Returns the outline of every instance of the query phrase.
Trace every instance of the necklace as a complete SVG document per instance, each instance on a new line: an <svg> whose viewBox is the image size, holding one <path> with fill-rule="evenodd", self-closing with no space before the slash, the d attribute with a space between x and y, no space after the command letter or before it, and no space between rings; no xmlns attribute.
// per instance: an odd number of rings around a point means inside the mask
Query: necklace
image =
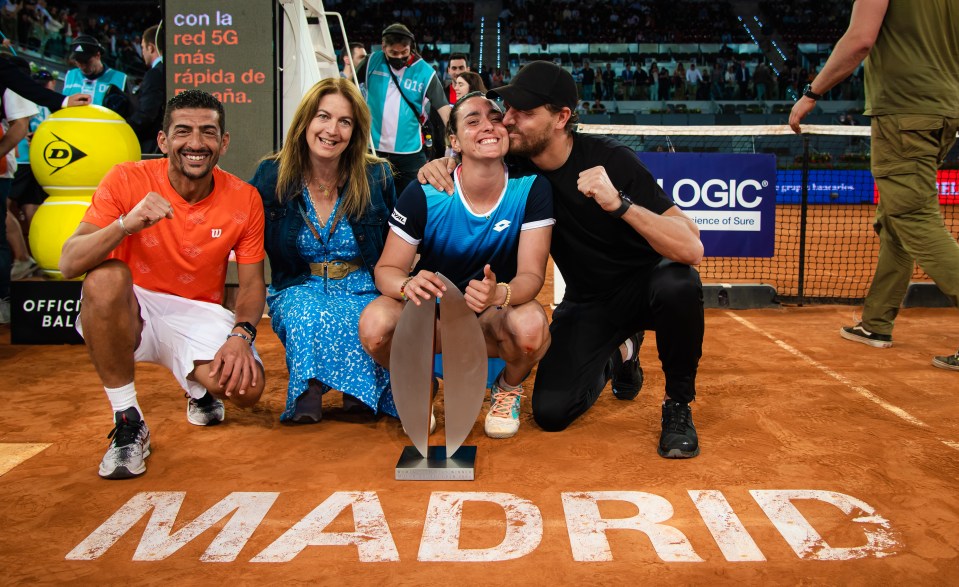
<svg viewBox="0 0 959 587"><path fill-rule="evenodd" d="M461 186L461 191L462 195L466 198L468 205L471 211L477 214L482 214L477 212L477 208L476 207ZM482 215L488 220L491 216L490 211Z"/></svg>
<svg viewBox="0 0 959 587"><path fill-rule="evenodd" d="M311 185L316 187L321 198L327 199L332 192L335 192L336 188L336 181L322 183L318 180L311 179L306 185L312 196L313 190L309 190Z"/></svg>

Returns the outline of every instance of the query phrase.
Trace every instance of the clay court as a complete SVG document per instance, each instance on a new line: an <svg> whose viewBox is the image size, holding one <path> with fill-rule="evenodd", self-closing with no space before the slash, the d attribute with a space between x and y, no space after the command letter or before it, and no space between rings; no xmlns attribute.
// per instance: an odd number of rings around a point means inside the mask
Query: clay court
<svg viewBox="0 0 959 587"><path fill-rule="evenodd" d="M326 394L323 422L310 426L280 425L286 381L282 346L266 327L257 342L267 367L268 385L263 401L251 411L229 408L224 425L201 429L185 421L185 401L172 376L157 366L140 366L136 382L154 441L146 475L128 481L104 481L96 473L112 422L101 388L83 346L12 346L8 327L0 328L0 351L6 408L0 416L0 561L4 584L418 584L460 582L478 584L634 584L661 579L676 584L947 584L959 579L959 508L954 497L959 493L959 374L931 367L931 354L953 350L958 317L954 310L910 309L901 314L894 348L881 350L841 340L837 330L854 319L852 306L823 306L761 310L707 310L707 331L694 414L703 449L698 459L666 460L656 455L663 380L651 335L641 352L647 380L638 399L623 403L606 390L593 409L562 433L544 433L533 424L526 401L519 435L499 442L484 437L480 418L467 442L478 446L476 481L394 481L394 466L407 441L398 421L387 417L369 420L343 414L338 393ZM443 444L442 419L432 444Z"/></svg>

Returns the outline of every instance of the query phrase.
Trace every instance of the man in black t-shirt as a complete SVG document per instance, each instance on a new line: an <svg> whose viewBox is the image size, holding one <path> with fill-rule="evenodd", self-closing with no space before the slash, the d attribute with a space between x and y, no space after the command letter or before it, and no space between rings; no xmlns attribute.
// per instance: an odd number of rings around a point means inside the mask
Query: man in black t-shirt
<svg viewBox="0 0 959 587"><path fill-rule="evenodd" d="M575 133L577 94L572 75L550 62L536 61L525 66L507 86L490 91L490 97L502 97L508 108L504 121L509 131L510 153L547 177L553 186L555 227L550 251L567 284L564 300L555 310L550 330L553 343L538 367L532 400L534 420L546 431L561 431L590 408L611 378L615 396L632 400L643 383L637 355L644 330L654 330L666 380L658 454L668 458L689 458L699 455L698 439L688 404L695 399L695 379L702 348L704 329L702 285L694 265L700 262L704 251L697 227L666 195L630 148L610 138ZM445 162L432 162L421 170L419 179L452 193L452 182Z"/></svg>

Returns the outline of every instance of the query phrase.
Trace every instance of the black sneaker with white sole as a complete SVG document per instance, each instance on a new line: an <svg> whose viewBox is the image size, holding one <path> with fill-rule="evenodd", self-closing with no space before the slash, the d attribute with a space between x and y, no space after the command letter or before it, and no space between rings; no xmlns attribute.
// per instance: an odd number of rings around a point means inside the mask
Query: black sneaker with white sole
<svg viewBox="0 0 959 587"><path fill-rule="evenodd" d="M664 458L691 458L699 455L698 437L693 422L689 404L677 402L671 399L667 399L662 406L662 431L657 453Z"/></svg>
<svg viewBox="0 0 959 587"><path fill-rule="evenodd" d="M861 322L853 326L846 326L841 328L840 335L845 339L857 342L878 348L890 348L893 344L891 335L887 335L870 332L864 328Z"/></svg>
<svg viewBox="0 0 959 587"><path fill-rule="evenodd" d="M131 407L123 411L115 413L115 426L108 436L112 441L100 464L99 474L102 478L111 479L123 479L137 477L146 471L145 460L150 454L150 435L149 430L136 408Z"/></svg>
<svg viewBox="0 0 959 587"><path fill-rule="evenodd" d="M199 426L210 426L218 424L224 421L225 417L225 407L223 402L208 392L201 399L195 399L188 396L187 414L187 418L190 423Z"/></svg>
<svg viewBox="0 0 959 587"><path fill-rule="evenodd" d="M932 365L943 369L959 371L959 350L954 355L940 356L935 356L932 361Z"/></svg>

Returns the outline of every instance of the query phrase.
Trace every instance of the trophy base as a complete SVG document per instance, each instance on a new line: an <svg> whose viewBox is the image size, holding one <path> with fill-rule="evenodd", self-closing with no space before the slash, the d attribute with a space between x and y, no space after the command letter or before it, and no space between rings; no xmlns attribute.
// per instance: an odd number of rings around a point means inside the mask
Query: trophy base
<svg viewBox="0 0 959 587"><path fill-rule="evenodd" d="M395 473L395 480L448 481L460 481L475 480L475 461L477 449L475 446L461 446L451 457L447 459L445 446L429 446L425 460L414 446L405 446L396 466Z"/></svg>

